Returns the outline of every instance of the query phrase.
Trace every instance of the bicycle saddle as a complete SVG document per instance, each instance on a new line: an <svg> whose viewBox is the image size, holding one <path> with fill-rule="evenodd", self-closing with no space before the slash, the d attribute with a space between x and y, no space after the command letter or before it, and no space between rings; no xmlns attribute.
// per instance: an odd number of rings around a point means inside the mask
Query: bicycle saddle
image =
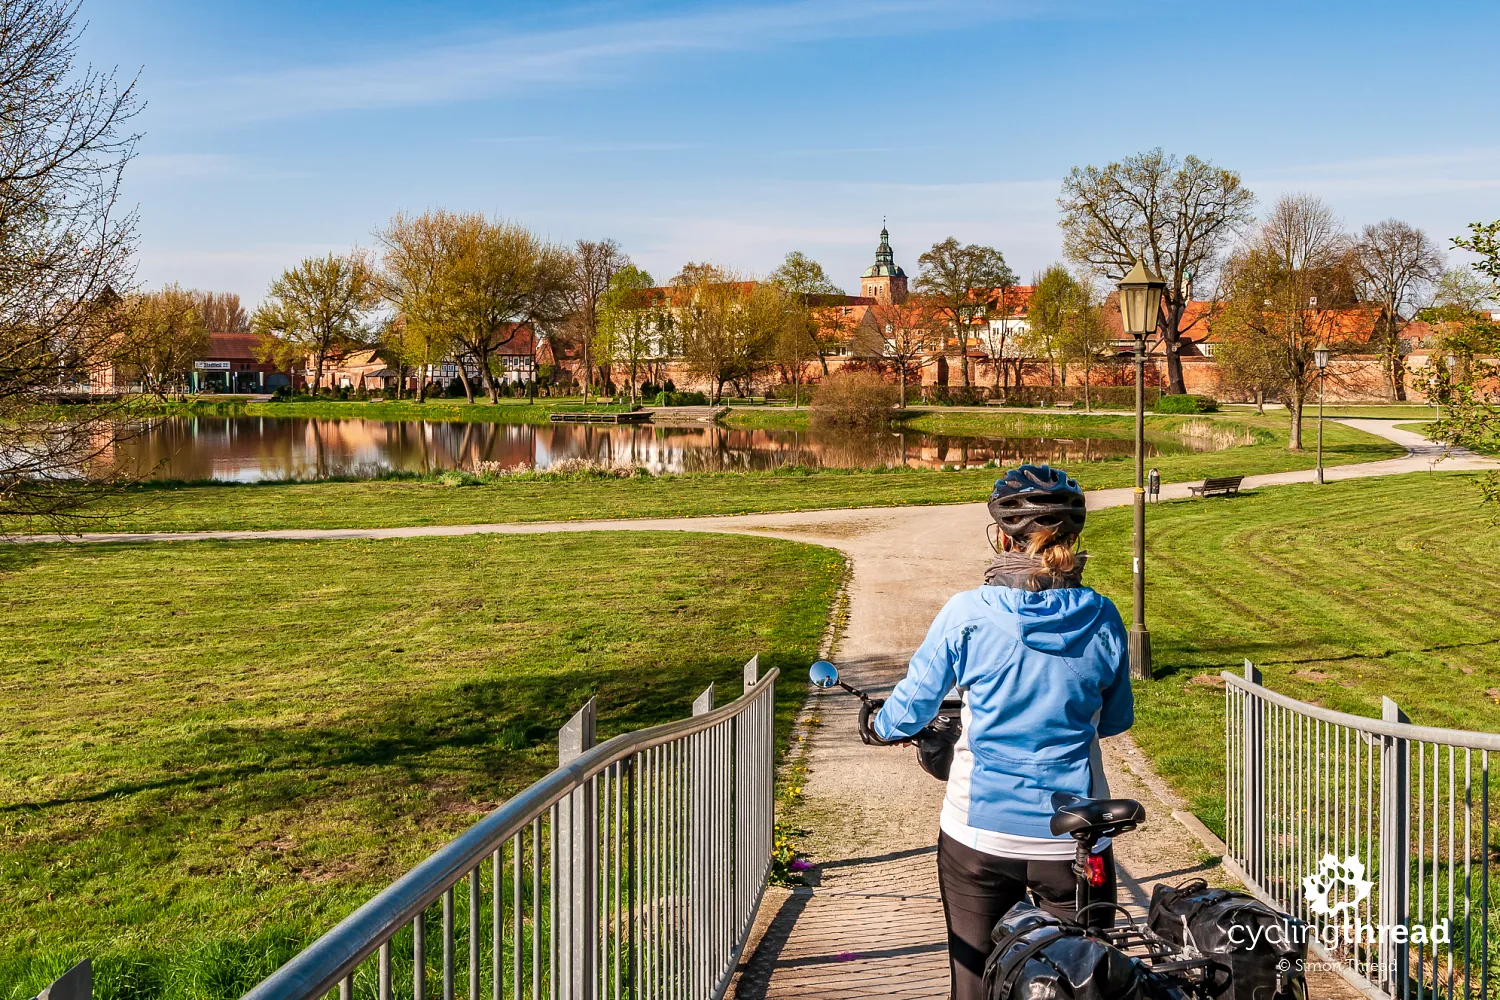
<svg viewBox="0 0 1500 1000"><path fill-rule="evenodd" d="M1138 801L1126 799L1090 799L1058 793L1053 799L1052 804L1055 810L1050 822L1050 829L1054 836L1068 835L1078 839L1112 836L1132 830L1146 819L1144 807Z"/></svg>

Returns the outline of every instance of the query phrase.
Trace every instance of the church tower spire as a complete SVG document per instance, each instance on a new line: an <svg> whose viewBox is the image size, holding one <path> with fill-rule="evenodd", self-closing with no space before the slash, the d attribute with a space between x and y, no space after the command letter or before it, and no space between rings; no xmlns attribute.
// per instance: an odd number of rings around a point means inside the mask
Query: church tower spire
<svg viewBox="0 0 1500 1000"><path fill-rule="evenodd" d="M886 304L903 302L908 294L906 273L895 262L888 231L883 220L879 246L876 251L875 263L864 271L861 281L861 295Z"/></svg>

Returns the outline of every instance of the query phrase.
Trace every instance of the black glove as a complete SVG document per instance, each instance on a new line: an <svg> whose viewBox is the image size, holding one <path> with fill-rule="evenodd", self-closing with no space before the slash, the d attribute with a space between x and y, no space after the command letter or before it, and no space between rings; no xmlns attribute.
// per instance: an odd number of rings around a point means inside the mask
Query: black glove
<svg viewBox="0 0 1500 1000"><path fill-rule="evenodd" d="M955 750L955 745L961 731L956 717L940 716L915 735L919 766L933 777L944 781L948 779Z"/></svg>
<svg viewBox="0 0 1500 1000"><path fill-rule="evenodd" d="M884 704L884 699L869 699L862 702L858 722L858 727L862 742L866 745L889 745L890 741L883 740L875 734L872 725L872 718Z"/></svg>

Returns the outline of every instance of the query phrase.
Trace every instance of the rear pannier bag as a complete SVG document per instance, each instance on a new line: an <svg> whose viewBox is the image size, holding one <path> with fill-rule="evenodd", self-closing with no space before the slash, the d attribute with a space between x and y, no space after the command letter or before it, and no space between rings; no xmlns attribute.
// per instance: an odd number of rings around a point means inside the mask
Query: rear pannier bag
<svg viewBox="0 0 1500 1000"><path fill-rule="evenodd" d="M1151 975L1124 953L1082 927L1062 920L1027 902L1019 902L1008 911L992 933L995 947L985 965L984 980L988 1000L1136 1000L1152 995L1147 982Z"/></svg>
<svg viewBox="0 0 1500 1000"><path fill-rule="evenodd" d="M1204 879L1196 879L1175 887L1156 884L1151 899L1148 919L1150 931L1174 945L1189 948L1214 961L1221 968L1209 971L1210 995L1219 1000L1306 1000L1305 964L1307 948L1304 922L1275 910L1245 892L1210 888Z"/></svg>

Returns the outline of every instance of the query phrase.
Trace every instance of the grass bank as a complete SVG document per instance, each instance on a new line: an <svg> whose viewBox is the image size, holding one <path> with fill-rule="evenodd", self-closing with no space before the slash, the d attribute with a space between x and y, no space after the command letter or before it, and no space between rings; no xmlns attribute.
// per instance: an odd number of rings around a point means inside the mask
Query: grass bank
<svg viewBox="0 0 1500 1000"><path fill-rule="evenodd" d="M599 698L601 737L686 716L692 697L713 681L723 701L738 695L741 663L752 654L789 671L779 697L784 733L806 688L799 678L817 651L844 568L839 555L809 545L750 538L646 533L350 542L8 548L0 555L0 713L0 998L29 998L74 960L94 958L96 998L233 998L439 845L555 765L555 729L591 695Z"/></svg>
<svg viewBox="0 0 1500 1000"><path fill-rule="evenodd" d="M226 485L146 485L130 490L87 529L169 531L363 527L717 515L775 511L968 502L983 499L996 477L993 469L955 471L790 469L772 472L710 473L624 479L593 477L524 477L479 485L445 486L438 482L394 480ZM1163 456L1152 461L1167 483L1227 474L1251 475L1314 467L1313 452L1289 453L1274 429L1256 427L1257 443L1211 452ZM1403 449L1385 440L1338 424L1325 426L1325 463L1329 466L1398 457ZM1127 458L1069 464L1068 469L1090 489L1125 486L1133 482L1133 463ZM13 520L0 527L13 532L44 530L45 526ZM1030 420L1031 415L993 415Z"/></svg>
<svg viewBox="0 0 1500 1000"><path fill-rule="evenodd" d="M1273 690L1334 709L1379 718L1382 694L1396 699L1416 723L1493 732L1500 705L1500 577L1493 569L1500 533L1492 508L1481 508L1476 474L1412 475L1260 490L1234 498L1159 504L1148 517L1148 618L1158 679L1138 686L1136 738L1163 774L1211 827L1223 834L1224 695L1218 673L1240 668L1247 657L1258 665ZM1115 599L1126 621L1131 620L1130 512L1123 508L1089 515L1089 583Z"/></svg>

